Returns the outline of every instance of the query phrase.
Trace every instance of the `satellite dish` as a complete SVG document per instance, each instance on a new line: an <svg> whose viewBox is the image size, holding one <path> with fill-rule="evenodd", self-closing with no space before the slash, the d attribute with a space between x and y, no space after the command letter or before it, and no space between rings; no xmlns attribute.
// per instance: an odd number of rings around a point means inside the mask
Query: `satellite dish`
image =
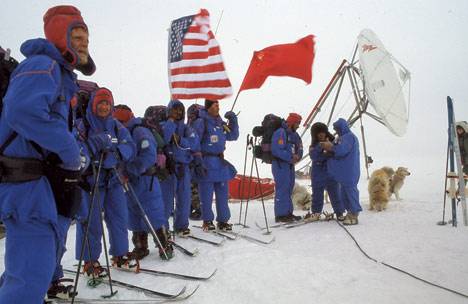
<svg viewBox="0 0 468 304"><path fill-rule="evenodd" d="M404 87L410 78L410 74L402 65L398 63L399 70L398 73L393 63L395 60L392 56L385 48L374 32L368 29L363 29L358 37L358 44L360 68L362 72L362 78L364 85L365 92L371 105L389 130L397 136L403 136L406 132L408 121L407 103L405 99L405 92Z"/></svg>

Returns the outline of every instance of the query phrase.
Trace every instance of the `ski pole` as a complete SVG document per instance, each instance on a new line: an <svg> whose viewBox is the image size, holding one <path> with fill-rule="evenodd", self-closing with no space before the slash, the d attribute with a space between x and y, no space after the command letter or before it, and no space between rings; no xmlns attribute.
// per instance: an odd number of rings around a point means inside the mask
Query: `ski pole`
<svg viewBox="0 0 468 304"><path fill-rule="evenodd" d="M249 179L248 194L245 211L244 220L243 226L246 227L246 221L248 212L248 208L250 199L251 191L252 179L253 173L253 169L255 157L252 152L252 159L251 163ZM253 141L251 136L249 144L252 148L254 146ZM256 136L255 138L255 143L256 141Z"/></svg>
<svg viewBox="0 0 468 304"><path fill-rule="evenodd" d="M75 278L75 281L71 303L73 304L77 293L77 287L79 279L80 270L82 265L86 243L88 239L89 233L89 229L96 196L98 192L98 184L101 172L104 156L104 152L101 152L98 165L95 181L92 192L90 206L86 222L85 233L82 241L80 254L80 258L78 263L77 270ZM108 297L113 296L117 291L113 292L112 282L110 278L110 271L109 274L109 282L111 293ZM103 233L104 235L104 230Z"/></svg>
<svg viewBox="0 0 468 304"><path fill-rule="evenodd" d="M140 212L143 217L144 221L151 233L153 237L157 242L163 252L166 259L167 260L169 260L164 247L163 247L161 242L155 231L155 230L149 219L140 202L129 182L126 182L116 168L113 168L114 172L116 175L125 193L138 207Z"/></svg>
<svg viewBox="0 0 468 304"><path fill-rule="evenodd" d="M260 179L258 167L257 162L255 157L254 156L254 161L256 170L257 178L259 183L259 187L260 197L261 199L264 216L266 228L267 230L266 234L270 234L271 232L269 229L269 227L267 219L265 206L264 202L263 191L262 187L260 183Z"/></svg>
<svg viewBox="0 0 468 304"><path fill-rule="evenodd" d="M242 212L243 206L243 199L244 183L244 179L246 171L247 159L247 154L249 147L249 140L250 134L247 134L247 139L245 151L244 163L243 170L243 174L238 188L239 188L240 203L239 222L238 224L240 225L241 223Z"/></svg>

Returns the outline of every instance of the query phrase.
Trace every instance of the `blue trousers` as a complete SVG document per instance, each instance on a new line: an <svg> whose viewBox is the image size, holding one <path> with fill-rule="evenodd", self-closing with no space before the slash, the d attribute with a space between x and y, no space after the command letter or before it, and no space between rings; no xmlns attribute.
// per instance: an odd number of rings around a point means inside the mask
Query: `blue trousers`
<svg viewBox="0 0 468 304"><path fill-rule="evenodd" d="M230 220L230 210L228 204L228 181L222 182L199 182L198 187L199 194L201 205L202 217L203 221L214 221L214 214L212 208L213 194L215 194L216 200L216 210L217 212L216 221L226 223Z"/></svg>
<svg viewBox="0 0 468 304"><path fill-rule="evenodd" d="M174 228L175 230L188 228L189 224L189 218L191 202L191 176L188 164L179 164L177 166L177 174L172 174L165 180L161 182L161 188L163 195L166 224L169 229L169 224L168 220L172 213L174 216ZM174 210L174 198L175 200L175 213Z"/></svg>
<svg viewBox="0 0 468 304"><path fill-rule="evenodd" d="M109 240L109 253L113 256L121 256L127 254L129 246L127 225L128 215L127 201L121 185L116 184L105 187L99 187L99 195L93 205L93 211L90 221L88 237L90 251L85 243L84 261L94 261L99 259L102 251L102 246L101 241L103 232L100 220L100 213L99 205L104 211L104 218L108 230ZM86 221L91 204L91 196L87 193L83 193L83 200L79 215L79 220L77 224L76 243L76 248L75 257L79 260L82 247L82 243L85 233L86 225Z"/></svg>
<svg viewBox="0 0 468 304"><path fill-rule="evenodd" d="M131 184L139 201L143 208L152 226L156 230L166 225L166 221L163 198L162 197L161 189L158 178L155 176L142 176L131 182ZM150 230L143 219L140 208L137 205L132 199L128 198L128 210L129 212L128 229L135 232L150 232Z"/></svg>
<svg viewBox="0 0 468 304"><path fill-rule="evenodd" d="M273 160L272 165L272 171L275 183L274 213L276 217L281 216L285 216L293 213L292 193L294 186L295 181L295 177L294 166L286 162L275 160Z"/></svg>
<svg viewBox="0 0 468 304"><path fill-rule="evenodd" d="M26 222L19 222L14 219L10 218L3 221L6 228L5 259L5 270L0 280L0 303L31 304L42 304L52 279L56 267L58 244L60 241L57 233L52 224L42 222L36 219L30 219Z"/></svg>
<svg viewBox="0 0 468 304"><path fill-rule="evenodd" d="M59 241L57 251L57 260L56 267L52 280L52 282L64 277L61 261L63 256L66 251L67 234L71 223L71 219L58 215L57 229L57 233L59 238Z"/></svg>
<svg viewBox="0 0 468 304"><path fill-rule="evenodd" d="M341 196L341 192L339 184L331 178L327 178L326 180L320 182L312 183L312 213L321 213L323 209L324 201L324 191L327 190L331 201L332 207L335 213L340 214L344 213L345 209Z"/></svg>
<svg viewBox="0 0 468 304"><path fill-rule="evenodd" d="M341 196L343 200L345 209L350 213L356 214L363 210L359 202L359 191L357 187L357 185L350 185L340 184L341 192Z"/></svg>

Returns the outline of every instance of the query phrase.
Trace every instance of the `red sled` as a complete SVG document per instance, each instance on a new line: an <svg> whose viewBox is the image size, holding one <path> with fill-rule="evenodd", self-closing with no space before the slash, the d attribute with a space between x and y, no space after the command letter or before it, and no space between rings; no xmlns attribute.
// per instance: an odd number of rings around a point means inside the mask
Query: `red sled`
<svg viewBox="0 0 468 304"><path fill-rule="evenodd" d="M237 174L235 178L229 181L229 199L256 199L269 196L274 193L275 183L271 178L261 178L259 179L255 177L250 178L247 176Z"/></svg>

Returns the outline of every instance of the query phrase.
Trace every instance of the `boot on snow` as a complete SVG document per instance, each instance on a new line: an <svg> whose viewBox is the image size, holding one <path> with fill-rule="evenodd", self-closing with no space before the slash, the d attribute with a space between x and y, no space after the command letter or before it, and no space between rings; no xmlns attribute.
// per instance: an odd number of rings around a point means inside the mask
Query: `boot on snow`
<svg viewBox="0 0 468 304"><path fill-rule="evenodd" d="M83 272L85 276L102 278L107 276L107 269L106 269L100 265L99 261L85 261L83 268Z"/></svg>
<svg viewBox="0 0 468 304"><path fill-rule="evenodd" d="M73 284L66 285L63 283L73 283L73 279L70 279L62 278L52 282L47 292L47 298L50 299L71 299L72 297L77 295L77 292L73 292L74 288Z"/></svg>
<svg viewBox="0 0 468 304"><path fill-rule="evenodd" d="M139 262L137 258L130 252L129 251L126 255L118 256L113 256L111 260L112 260L112 266L118 268L120 268L137 272L139 271Z"/></svg>
<svg viewBox="0 0 468 304"><path fill-rule="evenodd" d="M132 251L133 256L137 259L141 260L149 254L148 243L148 233L146 232L133 232L132 239L133 245L134 243L134 248Z"/></svg>
<svg viewBox="0 0 468 304"><path fill-rule="evenodd" d="M174 254L174 250L169 236L165 227L162 227L156 231L156 234L158 238L161 243L162 247L160 246L158 241L154 239L154 241L157 246L159 250L159 255L161 259L165 260L169 260L173 258Z"/></svg>

